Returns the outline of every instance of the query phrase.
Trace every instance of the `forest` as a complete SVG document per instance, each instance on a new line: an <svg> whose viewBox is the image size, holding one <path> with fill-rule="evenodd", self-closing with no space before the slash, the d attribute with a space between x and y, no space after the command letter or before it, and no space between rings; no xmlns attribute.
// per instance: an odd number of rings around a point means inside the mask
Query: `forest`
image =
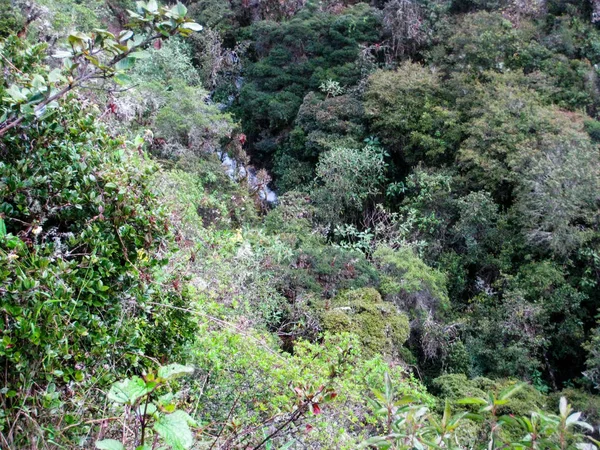
<svg viewBox="0 0 600 450"><path fill-rule="evenodd" d="M214 450L388 449L393 450L600 449L600 0L181 0L0 0L0 301L0 449Z"/></svg>

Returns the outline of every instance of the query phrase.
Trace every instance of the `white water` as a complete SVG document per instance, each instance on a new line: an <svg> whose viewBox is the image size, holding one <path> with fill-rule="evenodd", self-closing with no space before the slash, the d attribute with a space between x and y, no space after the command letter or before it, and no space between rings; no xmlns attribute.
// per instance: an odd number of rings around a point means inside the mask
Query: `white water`
<svg viewBox="0 0 600 450"><path fill-rule="evenodd" d="M221 151L216 151L217 154L222 162L223 166L226 168L226 172L231 179L235 181L246 178L250 187L255 188L258 186L256 175L256 171L252 168L248 168L239 164L225 153ZM270 204L276 203L278 198L276 193L267 186L263 186L258 193L260 198Z"/></svg>
<svg viewBox="0 0 600 450"><path fill-rule="evenodd" d="M256 188L258 186L255 169L246 167L239 164L225 153L221 151L216 152L226 169L227 174L232 180L237 181L246 177L250 188ZM259 190L259 194L260 198L270 204L274 204L277 203L278 198L276 193L267 186L265 186ZM223 112L234 103L235 99L235 95L230 95L226 104L221 103L216 106ZM236 90L239 92L244 84L244 78L240 76L236 78L235 83Z"/></svg>

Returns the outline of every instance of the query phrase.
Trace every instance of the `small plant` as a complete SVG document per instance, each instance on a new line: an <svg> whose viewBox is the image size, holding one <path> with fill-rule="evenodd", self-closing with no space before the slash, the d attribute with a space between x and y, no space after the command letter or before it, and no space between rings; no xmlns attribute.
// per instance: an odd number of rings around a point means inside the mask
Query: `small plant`
<svg viewBox="0 0 600 450"><path fill-rule="evenodd" d="M170 381L193 372L193 368L176 364L160 367L156 373L149 373L142 377L135 376L116 383L112 386L108 394L108 399L123 410L121 440L107 439L95 442L96 448L102 450L124 450L128 448L128 443L132 443L131 448L138 450L155 450L160 440L169 448L176 450L183 450L191 448L194 442L193 434L189 426L196 426L195 421L184 411L176 409L176 395L170 392L160 394L163 388L167 387Z"/></svg>
<svg viewBox="0 0 600 450"><path fill-rule="evenodd" d="M341 83L331 79L329 79L321 83L319 87L320 90L327 95L327 98L341 96L344 92L344 88L339 84Z"/></svg>
<svg viewBox="0 0 600 450"><path fill-rule="evenodd" d="M373 392L375 399L371 400L374 414L380 421L381 426L386 434L372 437L363 442L360 448L397 449L423 449L427 448L450 449L482 448L495 449L503 448L524 450L533 449L564 450L574 448L597 449L600 443L580 432L581 428L591 433L595 430L591 425L580 420L582 413L574 412L564 396L560 399L559 414L555 415L541 411L532 412L530 417L516 417L512 415L499 415L502 408L509 404L511 397L524 388L523 384L512 385L497 394L488 392L487 398L465 398L456 402L457 405L476 405L480 407L479 412L475 414L464 411L453 414L449 400L447 398L441 417L432 412L424 405L418 403L410 396L397 397L389 375L385 374L385 392ZM479 424L480 433L478 442L466 442L461 431L474 425ZM510 434L502 431L507 425L511 428ZM513 438L521 434L521 438Z"/></svg>

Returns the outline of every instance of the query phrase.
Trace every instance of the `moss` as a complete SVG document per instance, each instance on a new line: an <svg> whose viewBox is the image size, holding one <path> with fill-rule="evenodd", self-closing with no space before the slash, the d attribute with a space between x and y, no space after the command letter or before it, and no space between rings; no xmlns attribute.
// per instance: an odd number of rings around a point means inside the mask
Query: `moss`
<svg viewBox="0 0 600 450"><path fill-rule="evenodd" d="M477 385L473 380L469 380L465 374L447 374L439 377L434 380L432 386L432 392L439 397L443 399L456 400L468 397L486 397L486 392L479 387Z"/></svg>
<svg viewBox="0 0 600 450"><path fill-rule="evenodd" d="M421 297L425 294L430 299L431 303L444 309L448 308L449 302L445 274L436 269L430 267L414 253L411 248L401 248L396 250L386 247L379 247L375 253L374 257L378 265L386 276L382 277L381 290L387 296L407 298L417 295Z"/></svg>
<svg viewBox="0 0 600 450"><path fill-rule="evenodd" d="M398 355L401 347L407 339L409 334L409 322L407 317L398 311L392 303L384 302L379 292L373 288L361 288L347 291L337 296L331 303L330 308L322 313L321 320L323 328L327 331L338 333L343 332L350 332L356 334L360 339L366 350L370 354Z"/></svg>

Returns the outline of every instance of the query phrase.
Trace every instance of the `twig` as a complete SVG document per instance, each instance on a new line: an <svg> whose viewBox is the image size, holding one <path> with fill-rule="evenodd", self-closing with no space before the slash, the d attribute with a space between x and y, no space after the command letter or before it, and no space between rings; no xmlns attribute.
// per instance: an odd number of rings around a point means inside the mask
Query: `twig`
<svg viewBox="0 0 600 450"><path fill-rule="evenodd" d="M223 432L227 423L228 423L239 400L240 396L238 395L233 403L231 408L225 421L224 424L219 431L215 439L209 448L209 450L211 450L215 446Z"/></svg>

